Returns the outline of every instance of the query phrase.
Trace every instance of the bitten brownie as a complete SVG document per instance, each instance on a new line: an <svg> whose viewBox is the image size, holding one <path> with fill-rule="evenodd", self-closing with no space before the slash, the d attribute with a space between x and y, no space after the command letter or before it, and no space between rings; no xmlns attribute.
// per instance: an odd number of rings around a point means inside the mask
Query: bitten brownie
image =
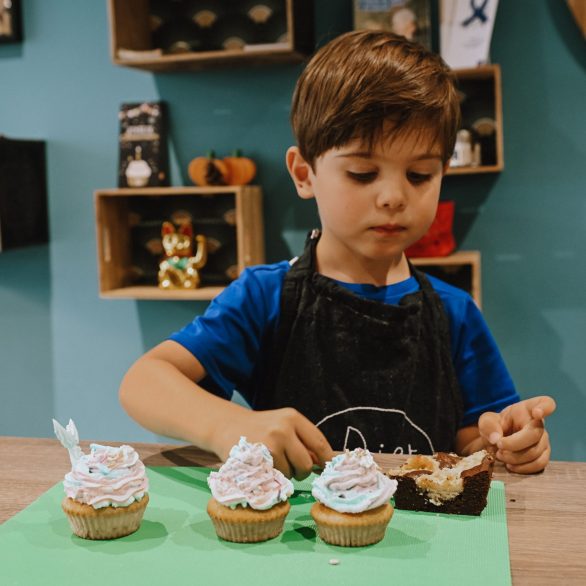
<svg viewBox="0 0 586 586"><path fill-rule="evenodd" d="M465 515L480 515L487 503L487 497L492 475L494 459L488 452L483 450L463 458L455 454L439 452L431 456L416 455L409 458L400 468L388 470L387 475L398 482L394 500L396 509Z"/></svg>

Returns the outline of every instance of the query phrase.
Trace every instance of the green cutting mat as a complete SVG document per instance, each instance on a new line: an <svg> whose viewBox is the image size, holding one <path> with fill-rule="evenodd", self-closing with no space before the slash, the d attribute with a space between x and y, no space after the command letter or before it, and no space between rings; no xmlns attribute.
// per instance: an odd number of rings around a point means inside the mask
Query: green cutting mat
<svg viewBox="0 0 586 586"><path fill-rule="evenodd" d="M224 585L246 586L251 585L303 586L303 582L323 586L398 584L402 586L431 583L435 586L467 584L498 586L511 584L503 482L492 481L487 507L480 517L465 517L395 510L383 542L363 548L342 548L325 544L318 538L309 512L313 499L310 493L310 478L296 485L284 531L278 538L259 544L232 544L218 539L205 510L210 495L206 480L209 469L178 467L154 467L148 469L151 499L140 529L132 536L105 542L83 540L73 536L60 506L64 493L60 482L27 508L0 526L0 585L5 586L94 586L142 585L163 584L167 586ZM339 565L329 564L332 559L339 560Z"/></svg>

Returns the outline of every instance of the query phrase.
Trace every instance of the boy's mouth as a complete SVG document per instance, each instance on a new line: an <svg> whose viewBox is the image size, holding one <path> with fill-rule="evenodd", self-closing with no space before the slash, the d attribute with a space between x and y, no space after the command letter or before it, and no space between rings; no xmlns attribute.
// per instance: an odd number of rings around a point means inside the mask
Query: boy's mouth
<svg viewBox="0 0 586 586"><path fill-rule="evenodd" d="M381 235L395 235L403 232L407 229L405 227L397 224L385 224L383 225L375 226L370 229L377 233Z"/></svg>

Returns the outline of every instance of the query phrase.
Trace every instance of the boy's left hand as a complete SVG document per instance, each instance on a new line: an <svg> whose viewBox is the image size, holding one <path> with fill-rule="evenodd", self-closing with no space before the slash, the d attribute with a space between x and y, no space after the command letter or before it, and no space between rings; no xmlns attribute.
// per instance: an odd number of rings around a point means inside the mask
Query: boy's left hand
<svg viewBox="0 0 586 586"><path fill-rule="evenodd" d="M549 462L551 451L549 436L544 426L544 418L552 414L556 408L555 400L548 396L538 396L509 406L499 413L489 412L485 413L480 417L478 425L479 433L488 443L497 447L496 457L505 464L509 471L524 474L536 473L543 471Z"/></svg>

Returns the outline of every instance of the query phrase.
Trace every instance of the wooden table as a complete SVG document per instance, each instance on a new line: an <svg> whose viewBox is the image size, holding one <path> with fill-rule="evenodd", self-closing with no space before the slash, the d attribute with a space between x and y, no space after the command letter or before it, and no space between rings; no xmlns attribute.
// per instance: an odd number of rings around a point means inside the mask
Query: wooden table
<svg viewBox="0 0 586 586"><path fill-rule="evenodd" d="M505 481L506 491L511 566L514 585L549 586L561 583L565 586L586 584L586 463L552 462L543 474L526 476L508 473L502 466L496 466L494 478ZM0 524L23 509L57 482L61 481L70 468L69 456L56 440L7 437L0 437ZM215 456L190 446L181 447L170 445L133 443L146 465L157 466L217 466L219 462ZM375 456L382 468L399 465L402 457L380 454ZM87 451L89 442L81 442L82 450Z"/></svg>

